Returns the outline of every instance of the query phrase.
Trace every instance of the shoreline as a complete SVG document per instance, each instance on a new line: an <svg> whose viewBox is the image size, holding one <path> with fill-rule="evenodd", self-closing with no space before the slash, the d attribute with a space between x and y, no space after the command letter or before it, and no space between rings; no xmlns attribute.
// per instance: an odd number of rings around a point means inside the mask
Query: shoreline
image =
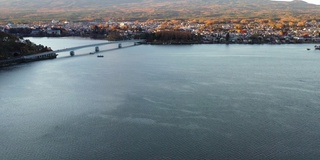
<svg viewBox="0 0 320 160"><path fill-rule="evenodd" d="M161 42L142 42L141 44L159 45L185 45L202 44L214 44L231 45L235 44L240 45L266 45L264 44L271 45L276 45L295 44L320 44L320 42L300 42L292 43L294 42L277 43L270 43L266 42L258 43L251 43L229 42L167 42L163 41Z"/></svg>
<svg viewBox="0 0 320 160"><path fill-rule="evenodd" d="M0 68L8 67L11 66L20 64L24 63L28 63L38 61L40 61L52 59L56 59L57 55L53 56L50 56L38 58L29 58L21 57L10 59L4 60L0 60Z"/></svg>
<svg viewBox="0 0 320 160"><path fill-rule="evenodd" d="M265 41L261 42L257 41L253 41L249 39L245 39L241 41L234 41L230 40L227 42L226 40L218 41L205 41L207 40L199 41L189 41L185 42L185 41L178 42L173 40L163 41L159 41L155 40L155 42L142 42L141 44L163 45L183 45L202 44L241 44L248 45L246 44L253 45L269 44L271 45L276 44L274 45L289 44L320 44L320 40L311 39L299 40L289 39L291 40L278 40L278 42L267 42ZM100 38L95 38L88 36L74 36L70 35L64 36L34 36L28 35L30 36L23 36L23 38L33 37L34 38L80 38L96 40L106 40L108 39ZM130 39L122 39L120 40L116 40L114 41L128 40Z"/></svg>
<svg viewBox="0 0 320 160"><path fill-rule="evenodd" d="M317 46L317 44L320 44L319 42L312 42L292 43L214 43L196 42L142 42L139 44L144 45L189 45L203 45L201 44L210 45L285 45L312 44ZM29 58L21 57L3 60L0 60L0 68L2 68L17 65L19 64L45 60L54 59L58 56L56 55L54 56L45 57ZM309 51L310 50L319 51L319 49L313 48L316 46L310 46L310 48L304 48ZM91 39L94 40L100 40L98 39ZM58 38L60 37L56 37L54 38Z"/></svg>

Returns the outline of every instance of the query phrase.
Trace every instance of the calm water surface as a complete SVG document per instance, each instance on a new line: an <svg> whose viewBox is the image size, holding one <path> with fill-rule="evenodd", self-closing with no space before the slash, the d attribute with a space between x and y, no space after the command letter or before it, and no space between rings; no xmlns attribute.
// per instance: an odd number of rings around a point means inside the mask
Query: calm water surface
<svg viewBox="0 0 320 160"><path fill-rule="evenodd" d="M61 159L79 159L83 160L104 159L220 159L318 159L320 155L320 52L306 50L314 45L213 45L163 46L144 45L105 52L101 52L105 58L100 58L88 54L93 48L76 51L76 56L70 58L67 53L60 53L57 59L31 63L0 69L0 159L8 160ZM58 49L101 42L87 39L57 38L29 38L34 42ZM107 50L117 45L102 48Z"/></svg>

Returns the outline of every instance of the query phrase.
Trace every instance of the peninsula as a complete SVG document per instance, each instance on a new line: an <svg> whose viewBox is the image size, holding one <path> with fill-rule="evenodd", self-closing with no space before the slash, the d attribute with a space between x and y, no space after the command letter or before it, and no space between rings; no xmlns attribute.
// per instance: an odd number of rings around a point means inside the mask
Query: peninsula
<svg viewBox="0 0 320 160"><path fill-rule="evenodd" d="M41 45L37 45L33 43L29 40L25 40L14 35L8 33L2 32L0 32L0 67L11 65L19 63L25 62L24 57L25 56L44 52L51 51L52 51L50 47L45 46ZM51 58L56 58L56 56L51 56L53 57L46 57L46 59ZM35 59L38 60L43 60L41 59Z"/></svg>

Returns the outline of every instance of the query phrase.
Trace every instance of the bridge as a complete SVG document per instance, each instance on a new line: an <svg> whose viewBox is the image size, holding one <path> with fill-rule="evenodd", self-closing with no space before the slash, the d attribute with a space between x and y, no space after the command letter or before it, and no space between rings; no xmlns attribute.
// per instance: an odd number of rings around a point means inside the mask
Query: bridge
<svg viewBox="0 0 320 160"><path fill-rule="evenodd" d="M92 53L96 53L99 52L99 46L107 45L112 44L118 44L118 49L122 48L122 43L133 43L134 47L136 45L138 45L145 41L143 40L127 40L123 41L114 41L101 43L93 44L86 45L69 48L61 49L53 51L44 52L42 53L25 56L23 57L24 61L32 61L46 59L51 59L56 58L58 52L70 52L70 56L74 56L75 54L75 50L77 50L85 48L94 47L94 52Z"/></svg>

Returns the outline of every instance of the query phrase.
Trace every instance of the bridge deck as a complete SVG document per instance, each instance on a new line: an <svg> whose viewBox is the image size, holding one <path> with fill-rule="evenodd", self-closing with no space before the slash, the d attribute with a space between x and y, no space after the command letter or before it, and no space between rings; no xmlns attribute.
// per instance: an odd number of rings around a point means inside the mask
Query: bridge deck
<svg viewBox="0 0 320 160"><path fill-rule="evenodd" d="M84 48L100 46L111 44L124 43L129 43L131 42L136 43L143 42L143 40L129 40L125 41L116 41L108 42L93 44L86 45L74 47L62 49L57 50L53 51L45 52L37 54L30 55L26 56L23 57L26 59L30 59L36 57L49 55L55 53L63 52L72 51Z"/></svg>

